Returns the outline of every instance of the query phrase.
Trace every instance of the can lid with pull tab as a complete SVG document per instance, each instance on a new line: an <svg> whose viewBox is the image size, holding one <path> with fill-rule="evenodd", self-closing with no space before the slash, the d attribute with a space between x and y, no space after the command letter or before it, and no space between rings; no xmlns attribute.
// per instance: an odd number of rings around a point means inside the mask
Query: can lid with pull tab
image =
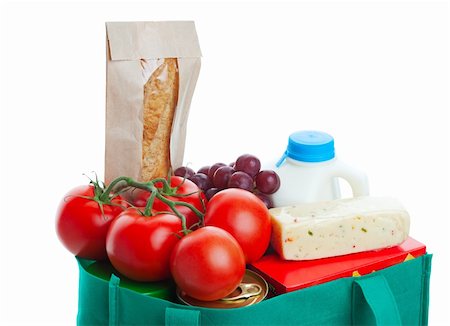
<svg viewBox="0 0 450 326"><path fill-rule="evenodd" d="M243 307L255 304L265 299L268 293L268 284L260 275L255 272L250 270L246 270L243 280L235 290L227 296L221 299L214 301L202 301L191 297L177 287L176 293L179 301L187 305L204 307L209 308L234 308Z"/></svg>

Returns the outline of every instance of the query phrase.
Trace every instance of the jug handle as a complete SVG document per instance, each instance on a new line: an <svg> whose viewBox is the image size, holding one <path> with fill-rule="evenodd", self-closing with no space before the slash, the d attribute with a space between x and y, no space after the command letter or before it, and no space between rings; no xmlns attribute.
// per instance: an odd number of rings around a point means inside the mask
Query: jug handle
<svg viewBox="0 0 450 326"><path fill-rule="evenodd" d="M340 161L337 161L333 170L332 177L339 177L345 179L350 185L352 189L353 196L356 197L361 196L365 196L369 195L369 184L368 180L367 175L363 172Z"/></svg>

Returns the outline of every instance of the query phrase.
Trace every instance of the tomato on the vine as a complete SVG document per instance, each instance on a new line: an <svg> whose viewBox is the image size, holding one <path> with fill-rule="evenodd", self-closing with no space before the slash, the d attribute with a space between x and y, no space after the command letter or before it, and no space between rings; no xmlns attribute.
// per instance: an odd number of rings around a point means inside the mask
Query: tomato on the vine
<svg viewBox="0 0 450 326"><path fill-rule="evenodd" d="M211 226L207 226L196 230L183 237L175 246L172 252L170 263L170 270L177 286L188 295L194 298L205 301L211 301L220 299L228 295L235 290L242 280L245 273L245 260L243 252L236 240L229 233L222 229Z"/></svg>
<svg viewBox="0 0 450 326"><path fill-rule="evenodd" d="M265 204L256 196L252 193L242 189L234 188L230 188L221 191L212 197L208 203L205 216L205 225L210 225L219 227L229 232L235 238L242 248L247 262L248 263L254 262L263 256L269 245L271 234L271 221L270 214Z"/></svg>
<svg viewBox="0 0 450 326"><path fill-rule="evenodd" d="M166 279L170 277L169 259L173 248L179 240L180 232L182 229L182 224L180 218L170 213L157 213L153 216L144 216L138 209L130 208L123 212L112 222L107 235L106 242L106 248L108 256L113 266L122 274L133 280L140 281L158 281Z"/></svg>
<svg viewBox="0 0 450 326"><path fill-rule="evenodd" d="M206 199L205 195L197 185L188 179L178 176L170 176L170 189L165 190L162 182L156 182L155 187L159 189L160 193L169 200L187 203L193 206L202 213L205 213ZM133 204L137 207L145 207L150 196L150 192L142 189L137 189L133 191L132 200ZM188 229L194 224L199 222L199 218L194 211L187 207L182 205L175 205L175 208L186 217L186 222ZM158 198L155 198L152 209L159 212L172 212L171 207Z"/></svg>
<svg viewBox="0 0 450 326"><path fill-rule="evenodd" d="M99 190L98 185L86 185L77 187L68 192L60 203L56 215L56 229L58 237L63 244L70 252L79 257L89 259L101 260L107 258L105 245L106 235L111 222L123 209L124 200L118 195L104 204L99 198Z"/></svg>

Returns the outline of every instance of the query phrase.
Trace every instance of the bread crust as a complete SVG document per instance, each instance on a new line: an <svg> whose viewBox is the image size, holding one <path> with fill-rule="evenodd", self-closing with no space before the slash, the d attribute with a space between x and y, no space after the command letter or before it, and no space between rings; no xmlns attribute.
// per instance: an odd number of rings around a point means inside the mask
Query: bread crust
<svg viewBox="0 0 450 326"><path fill-rule="evenodd" d="M160 177L166 177L171 169L170 151L170 141L172 129L173 119L178 100L179 78L178 64L176 58L165 58L163 62L152 74L144 86L143 132L141 171L141 181L148 181Z"/></svg>

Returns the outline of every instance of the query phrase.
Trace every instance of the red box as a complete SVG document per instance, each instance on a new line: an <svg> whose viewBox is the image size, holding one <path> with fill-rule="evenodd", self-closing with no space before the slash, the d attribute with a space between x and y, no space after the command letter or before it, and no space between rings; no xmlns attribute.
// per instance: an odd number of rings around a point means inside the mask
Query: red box
<svg viewBox="0 0 450 326"><path fill-rule="evenodd" d="M305 261L291 261L283 260L276 254L268 254L256 262L251 264L250 268L262 275L273 288L275 294L285 293L345 277L364 275L425 254L426 252L426 246L410 237L404 242L398 246L376 251L371 251L352 254L341 256Z"/></svg>

